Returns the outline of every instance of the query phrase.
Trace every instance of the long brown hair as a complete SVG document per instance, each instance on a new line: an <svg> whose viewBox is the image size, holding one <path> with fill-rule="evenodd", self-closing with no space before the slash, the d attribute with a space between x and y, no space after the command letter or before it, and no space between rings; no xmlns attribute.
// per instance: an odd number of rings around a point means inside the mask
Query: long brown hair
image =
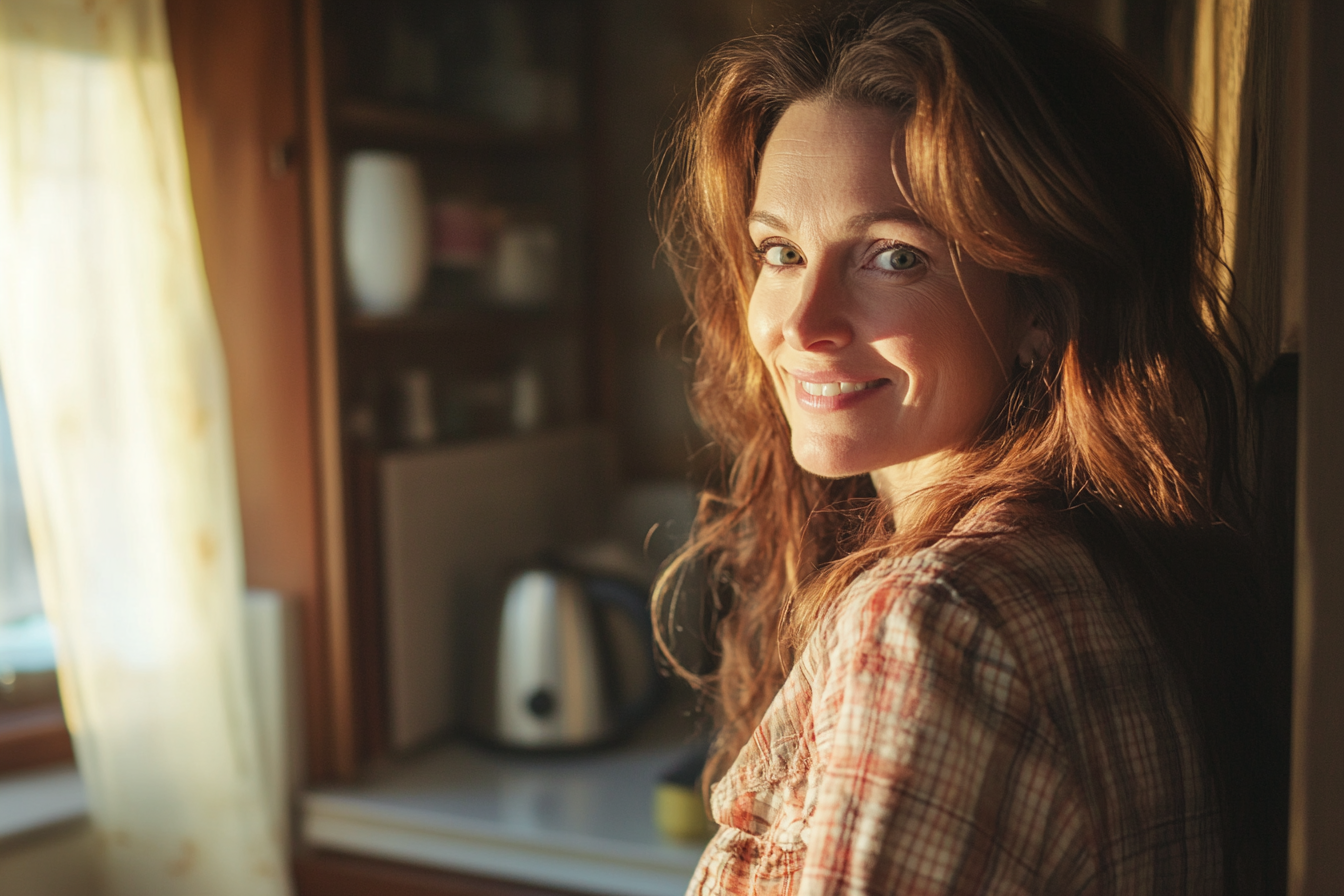
<svg viewBox="0 0 1344 896"><path fill-rule="evenodd" d="M1052 512L1146 595L1149 620L1193 692L1206 742L1215 743L1242 721L1222 679L1255 647L1237 626L1251 613L1252 588L1221 597L1183 570L1212 571L1236 556L1240 399L1247 383L1219 256L1222 222L1213 178L1193 131L1181 111L1115 48L1039 9L1018 2L914 2L858 6L731 42L706 61L695 101L677 133L664 194L664 242L692 305L697 356L692 402L723 460L721 481L704 492L692 538L664 571L655 595L658 619L671 618L681 585L691 574L708 579L717 667L712 673L684 668L668 631L660 636L671 663L714 698L719 729L706 780L718 777L745 743L825 608L874 557L916 550L945 536L978 506L1021 500ZM866 476L828 481L801 470L792 459L787 422L744 324L758 265L746 228L763 146L786 108L807 99L856 103L897 111L904 131L908 179L900 185L912 208L959 252L1010 275L1015 300L1029 308L1052 342L1040 365L1015 371L998 408L951 474L903 503L899 530ZM1209 748L1232 835L1239 824L1237 780L1254 756Z"/></svg>

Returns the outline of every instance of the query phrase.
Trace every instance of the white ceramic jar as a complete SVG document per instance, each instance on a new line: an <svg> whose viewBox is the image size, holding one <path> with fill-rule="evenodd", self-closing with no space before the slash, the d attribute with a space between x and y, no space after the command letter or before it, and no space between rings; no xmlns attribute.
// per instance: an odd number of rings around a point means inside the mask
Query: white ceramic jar
<svg viewBox="0 0 1344 896"><path fill-rule="evenodd" d="M345 267L354 302L361 312L372 315L390 315L404 312L413 306L423 288L429 265L428 214L418 163L409 155L382 151L359 151L348 156L344 172L343 241Z"/></svg>

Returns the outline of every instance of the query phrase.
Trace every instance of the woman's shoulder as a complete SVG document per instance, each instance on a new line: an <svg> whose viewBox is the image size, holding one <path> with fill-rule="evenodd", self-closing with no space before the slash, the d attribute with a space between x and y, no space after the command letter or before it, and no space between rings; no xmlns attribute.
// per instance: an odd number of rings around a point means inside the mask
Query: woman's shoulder
<svg viewBox="0 0 1344 896"><path fill-rule="evenodd" d="M934 544L912 553L885 557L861 574L847 590L840 613L863 616L865 606L875 602L928 610L938 608L970 613L998 630L1020 619L1073 609L1101 608L1114 602L1115 589L1103 578L1087 545L1065 523L1043 511L1026 508L1000 507L975 514Z"/></svg>
<svg viewBox="0 0 1344 896"><path fill-rule="evenodd" d="M863 666L898 649L930 680L969 693L967 698L1028 720L1063 752L1093 804L1108 817L1115 830L1142 827L1140 815L1167 818L1183 781L1202 780L1191 699L1154 636L1129 584L1101 571L1087 542L1045 514L996 512L972 521L926 549L881 561L855 582L833 625L832 668ZM1207 817L1212 803L1189 794L1192 813ZM1147 730L1152 736L1136 740L1121 735L1134 730ZM1179 768L1163 779L1153 770Z"/></svg>
<svg viewBox="0 0 1344 896"><path fill-rule="evenodd" d="M855 580L840 601L828 630L829 654L883 652L893 645L930 654L945 666L982 665L988 652L994 665L1013 671L1045 704L1074 703L1081 693L1078 675L1091 676L1094 682L1143 664L1157 667L1160 652L1126 584L1102 575L1087 544L1061 519L1029 508L1000 507L970 517L946 537L920 551L882 559ZM1166 673L1154 667L1155 677Z"/></svg>
<svg viewBox="0 0 1344 896"><path fill-rule="evenodd" d="M1091 807L1100 838L1116 844L1135 830L1159 839L1158 826L1209 832L1216 823L1212 798L1199 783L1205 779L1190 696L1159 646L1128 583L1100 570L1086 541L1045 514L997 512L972 520L929 548L880 562L855 581L832 626L831 669L875 669L899 655L927 688L950 696L988 717L1012 717L1052 746Z"/></svg>

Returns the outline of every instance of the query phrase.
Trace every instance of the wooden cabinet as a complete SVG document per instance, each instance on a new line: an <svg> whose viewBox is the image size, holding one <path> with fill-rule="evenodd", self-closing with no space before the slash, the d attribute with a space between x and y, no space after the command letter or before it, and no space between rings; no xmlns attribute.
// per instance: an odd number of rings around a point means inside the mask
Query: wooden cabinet
<svg viewBox="0 0 1344 896"><path fill-rule="evenodd" d="M279 589L302 605L308 785L354 780L386 749L386 690L373 471L388 452L432 451L407 434L400 411L407 372L427 372L436 401L433 444L464 444L510 432L518 439L543 439L554 429L611 421L613 385L609 271L594 234L603 230L594 147L602 132L587 109L592 5L574 0L354 3L349 0L239 1L168 0L194 195L208 277L228 363L249 585ZM348 156L367 149L407 154L419 164L429 205L449 220L464 211L484 222L486 247L474 260L449 238L415 308L392 318L360 313L351 297L341 253L343 171ZM297 867L301 892L540 892L457 875L420 871L300 849ZM450 9L483 20L477 69L440 62L436 74L380 71L376 56L394 44L424 53L427 15ZM550 258L545 290L502 288L497 247L511 227L548 236L531 245ZM491 23L492 6L521 11L546 48L488 62L514 26ZM468 94L488 82L497 97L512 90L549 96L544 110L489 112ZM540 411L528 422L515 417L515 384L529 367L544 387Z"/></svg>
<svg viewBox="0 0 1344 896"><path fill-rule="evenodd" d="M592 158L583 83L587 75L588 6L576 0L486 0L375 2L364 0L304 0L300 9L302 74L316 432L315 439L325 604L331 771L345 779L386 748L387 682L378 552L377 471L381 453L539 431L601 418L594 282ZM371 151L394 154L418 168L429 213L431 265L425 285L409 311L384 316L365 312L343 256L344 187L351 160Z"/></svg>
<svg viewBox="0 0 1344 896"><path fill-rule="evenodd" d="M325 118L325 143L314 133L313 155L326 152L332 221L334 295L320 297L335 304L340 400L346 440L374 450L470 440L570 423L592 416L585 359L590 356L585 314L593 305L589 245L591 196L583 83L584 7L574 0L472 0L384 3L371 0L328 0L309 9L321 18L321 55L308 58L310 80L323 86L323 104L312 112ZM358 283L342 259L347 234L360 232L360 207L349 208L348 177L372 153L410 163L420 172L430 220L430 267L426 284L408 312L377 316L363 312ZM407 391L429 395L422 415L407 408Z"/></svg>

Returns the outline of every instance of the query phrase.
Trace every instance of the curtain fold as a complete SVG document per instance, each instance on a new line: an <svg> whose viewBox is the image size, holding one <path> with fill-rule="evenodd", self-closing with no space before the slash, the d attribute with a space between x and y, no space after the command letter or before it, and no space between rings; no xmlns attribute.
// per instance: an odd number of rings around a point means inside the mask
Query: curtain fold
<svg viewBox="0 0 1344 896"><path fill-rule="evenodd" d="M289 890L282 824L268 797L244 658L242 553L223 355L213 317L190 199L178 99L161 0L0 0L0 359L46 613L55 631L61 692L100 845L107 893L119 896L170 894L285 894Z"/></svg>
<svg viewBox="0 0 1344 896"><path fill-rule="evenodd" d="M1283 303L1284 238L1283 219L1285 106L1282 95L1286 74L1286 20L1288 5L1282 0L1193 0L1194 38L1191 55L1190 101L1192 117L1204 140L1216 175L1225 216L1223 256L1235 278L1234 300L1249 331L1245 348L1257 376L1263 375L1282 351L1296 351L1299 310Z"/></svg>
<svg viewBox="0 0 1344 896"><path fill-rule="evenodd" d="M1224 238L1224 258L1231 262L1237 233L1238 160L1241 149L1241 113L1243 84L1245 77L1251 0L1196 0L1191 88L1191 117L1206 141L1206 148L1219 185L1226 223Z"/></svg>

